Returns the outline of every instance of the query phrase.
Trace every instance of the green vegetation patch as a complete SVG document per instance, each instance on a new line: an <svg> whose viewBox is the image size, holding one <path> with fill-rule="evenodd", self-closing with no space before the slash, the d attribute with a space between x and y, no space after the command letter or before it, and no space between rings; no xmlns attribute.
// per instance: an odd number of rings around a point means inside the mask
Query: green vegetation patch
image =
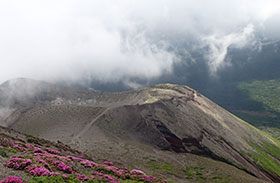
<svg viewBox="0 0 280 183"><path fill-rule="evenodd" d="M5 158L9 158L10 157L9 153L18 153L19 151L13 148L6 147L2 147L0 150L0 156L4 157Z"/></svg>
<svg viewBox="0 0 280 183"><path fill-rule="evenodd" d="M28 143L33 143L41 146L42 145L50 143L47 141L47 140L36 137L29 135L26 137Z"/></svg>
<svg viewBox="0 0 280 183"><path fill-rule="evenodd" d="M243 82L238 84L237 87L242 90L248 92L249 96L254 100L263 104L265 108L269 111L277 112L280 113L280 80L268 80L266 81L254 81L247 83L248 82Z"/></svg>
<svg viewBox="0 0 280 183"><path fill-rule="evenodd" d="M204 180L206 180L206 175L205 177L204 172L205 168L200 166L187 166L189 167L185 167L183 170L183 171L187 177L189 179Z"/></svg>
<svg viewBox="0 0 280 183"><path fill-rule="evenodd" d="M272 80L262 80L264 81L257 80L250 82L243 82L236 84L237 88L246 93L252 102L248 102L253 105L253 101L263 106L263 109L259 110L257 106L255 111L254 109L247 111L235 111L234 113L241 118L247 121L260 129L270 134L275 138L280 139L280 79L276 79Z"/></svg>
<svg viewBox="0 0 280 183"><path fill-rule="evenodd" d="M174 168L174 166L170 163L163 162L159 163L155 160L151 160L147 162L147 166L153 170L161 170L169 172L173 172Z"/></svg>
<svg viewBox="0 0 280 183"><path fill-rule="evenodd" d="M88 180L86 181L82 181L78 179L74 176L69 176L66 178L65 178L60 175L56 175L58 176L44 176L34 177L29 180L28 183L65 183L63 182L72 183L78 183L82 182L89 183L104 183L104 181L95 179Z"/></svg>
<svg viewBox="0 0 280 183"><path fill-rule="evenodd" d="M66 182L65 178L64 178L60 175L56 176L46 176L34 177L32 178L27 182L32 183L55 183ZM78 181L79 180L75 181L78 182Z"/></svg>
<svg viewBox="0 0 280 183"><path fill-rule="evenodd" d="M5 158L9 158L9 156L4 148L0 149L0 156L4 157Z"/></svg>
<svg viewBox="0 0 280 183"><path fill-rule="evenodd" d="M262 145L259 145L255 143L248 143L256 150L249 153L249 155L253 158L254 162L260 166L264 169L273 174L280 176L280 155L280 151L279 147L275 146L275 145L264 142L263 143Z"/></svg>
<svg viewBox="0 0 280 183"><path fill-rule="evenodd" d="M279 120L277 117L267 115L263 115L251 114L246 113L246 111L235 111L234 114L243 119L246 119L246 121L253 125L258 127L267 126L267 127L272 126L279 127L280 129L280 124L278 124Z"/></svg>

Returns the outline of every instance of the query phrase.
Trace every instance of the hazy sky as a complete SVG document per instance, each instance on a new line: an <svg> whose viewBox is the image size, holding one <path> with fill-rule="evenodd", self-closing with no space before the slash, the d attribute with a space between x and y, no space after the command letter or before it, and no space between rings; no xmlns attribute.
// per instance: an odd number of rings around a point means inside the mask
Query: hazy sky
<svg viewBox="0 0 280 183"><path fill-rule="evenodd" d="M214 75L218 69L223 69L226 65L224 61L227 54L228 47L234 47L238 48L258 46L257 36L262 34L275 40L280 38L280 0L274 0L101 0L50 0L46 1L38 0L9 0L0 2L0 82L17 77L26 77L54 81L89 81L93 79L102 82L113 82L124 81L127 85L138 86L131 79L141 79L148 80L157 78L164 74L172 74L174 62L191 62L191 59L183 59L178 53L188 53L190 48L181 46L192 41L197 49L207 50L204 54L208 62L210 73Z"/></svg>

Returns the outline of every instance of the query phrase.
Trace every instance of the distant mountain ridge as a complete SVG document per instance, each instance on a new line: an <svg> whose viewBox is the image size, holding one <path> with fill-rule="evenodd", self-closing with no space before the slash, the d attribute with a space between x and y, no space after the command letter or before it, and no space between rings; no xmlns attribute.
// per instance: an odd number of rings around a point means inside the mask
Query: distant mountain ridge
<svg viewBox="0 0 280 183"><path fill-rule="evenodd" d="M59 140L93 156L99 153L108 152L102 156L117 157L125 153L127 157L140 156L144 159L145 152L144 147L152 151L166 150L178 153L190 153L228 163L262 179L275 182L280 182L280 154L280 145L278 141L272 138L231 114L191 88L184 86L169 84L160 84L133 91L112 93L106 92L81 90L62 87L44 82L26 79L17 79L0 84L0 105L3 109L10 110L10 114L3 117L1 125L29 134L55 141ZM131 148L126 150L126 144Z"/></svg>

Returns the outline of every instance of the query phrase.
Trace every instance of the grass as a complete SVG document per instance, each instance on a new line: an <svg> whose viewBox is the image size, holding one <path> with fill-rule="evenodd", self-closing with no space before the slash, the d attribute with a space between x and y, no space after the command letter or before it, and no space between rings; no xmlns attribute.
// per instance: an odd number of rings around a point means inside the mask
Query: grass
<svg viewBox="0 0 280 183"><path fill-rule="evenodd" d="M13 153L18 153L19 151L15 149L11 148L4 147L0 149L0 156L2 156L4 158L9 158L10 156L8 152Z"/></svg>
<svg viewBox="0 0 280 183"><path fill-rule="evenodd" d="M188 166L189 167L185 167L183 170L183 171L187 177L189 179L204 180L206 180L206 175L205 177L204 172L205 168L201 166Z"/></svg>
<svg viewBox="0 0 280 183"><path fill-rule="evenodd" d="M4 158L9 158L9 155L7 154L5 149L3 148L1 149L0 150L0 156L2 156Z"/></svg>
<svg viewBox="0 0 280 183"><path fill-rule="evenodd" d="M278 140L280 140L280 129L279 131L280 127L276 128L278 127L261 126L259 127L257 127L268 134L270 134L270 135Z"/></svg>
<svg viewBox="0 0 280 183"><path fill-rule="evenodd" d="M258 132L269 139L274 142L274 144L263 141L261 144L257 144L252 142L247 143L256 151L252 151L247 154L252 158L254 162L260 166L262 168L266 170L272 174L276 174L276 175L280 176L280 144L279 140L276 139L267 133L260 130L256 129ZM244 120L240 119L241 121L245 122ZM252 125L247 124L250 126Z"/></svg>
<svg viewBox="0 0 280 183"><path fill-rule="evenodd" d="M183 171L187 177L187 179L191 179L195 181L196 182L207 183L211 182L212 183L232 183L237 181L231 179L231 176L223 175L216 172L211 172L211 173L205 168L201 166L188 166L184 168Z"/></svg>
<svg viewBox="0 0 280 183"><path fill-rule="evenodd" d="M234 114L240 118L245 120L252 125L253 125L259 129L269 134L273 137L279 140L280 140L280 126L279 119L273 117L265 116L260 116L249 114L242 112L234 112Z"/></svg>
<svg viewBox="0 0 280 183"><path fill-rule="evenodd" d="M147 166L153 170L158 170L170 172L172 173L174 170L174 166L170 163L163 162L159 163L155 160L151 160L147 162Z"/></svg>
<svg viewBox="0 0 280 183"><path fill-rule="evenodd" d="M253 125L257 127L262 126L270 126L272 125L280 127L280 124L278 124L279 120L275 117L271 116L266 115L268 116L263 115L263 116L258 115L250 114L240 111L236 112L234 112L235 114L236 115L243 119L246 119L246 121Z"/></svg>
<svg viewBox="0 0 280 183"><path fill-rule="evenodd" d="M65 182L65 179L60 175L56 176L46 176L34 177L32 178L27 182L32 183L54 183ZM78 182L78 181L79 180L75 181Z"/></svg>
<svg viewBox="0 0 280 183"><path fill-rule="evenodd" d="M261 81L243 82L238 84L237 87L242 90L247 92L249 94L250 98L254 100L263 104L265 108L269 111L276 112L280 113L280 80L269 80L265 81Z"/></svg>
<svg viewBox="0 0 280 183"><path fill-rule="evenodd" d="M264 142L263 142L262 146L252 142L248 144L250 145L256 150L254 151L249 152L250 157L252 157L255 163L262 167L264 169L273 174L280 176L280 164L279 160L276 160L276 158L279 159L280 155L280 149L276 146L275 145Z"/></svg>
<svg viewBox="0 0 280 183"><path fill-rule="evenodd" d="M45 141L42 140L36 137L28 135L26 138L28 143L33 143L38 145L42 145L45 144Z"/></svg>
<svg viewBox="0 0 280 183"><path fill-rule="evenodd" d="M74 176L68 176L67 180L60 175L56 175L58 176L44 176L34 177L29 180L28 183L60 183L68 181L66 182L69 183L78 183L82 182L89 183L104 183L102 182L106 183L103 181L94 179L86 181L83 181L79 180Z"/></svg>

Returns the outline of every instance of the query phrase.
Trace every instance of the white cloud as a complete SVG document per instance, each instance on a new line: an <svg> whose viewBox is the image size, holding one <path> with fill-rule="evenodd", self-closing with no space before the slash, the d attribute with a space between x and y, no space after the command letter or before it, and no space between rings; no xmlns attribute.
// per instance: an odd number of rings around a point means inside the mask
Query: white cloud
<svg viewBox="0 0 280 183"><path fill-rule="evenodd" d="M230 63L225 62L225 59L227 55L228 49L230 47L240 48L244 47L250 43L254 43L254 27L252 24L248 24L241 32L226 34L228 35L213 35L205 37L202 37L202 41L210 48L207 52L206 56L209 61L208 64L210 69L210 73L213 75L222 67L223 67Z"/></svg>
<svg viewBox="0 0 280 183"><path fill-rule="evenodd" d="M242 42L246 42L253 32L245 33L250 27L239 32L240 27L252 25L256 28L261 25L268 26L264 24L278 13L280 5L277 0L231 0L227 1L219 0L115 0L86 0L82 1L74 0L45 1L41 0L10 0L8 1L0 1L0 82L14 77L27 77L48 80L59 80L80 81L94 79L103 82L114 82L123 80L132 83L129 78L135 78L147 80L159 77L166 73L171 73L173 64L178 58L175 53L182 51L176 44L187 41L190 37L194 40L201 40L200 37L205 37L205 41L210 47L212 54L208 59L213 72L221 68L218 63L223 63L227 48L232 45L237 46Z"/></svg>

